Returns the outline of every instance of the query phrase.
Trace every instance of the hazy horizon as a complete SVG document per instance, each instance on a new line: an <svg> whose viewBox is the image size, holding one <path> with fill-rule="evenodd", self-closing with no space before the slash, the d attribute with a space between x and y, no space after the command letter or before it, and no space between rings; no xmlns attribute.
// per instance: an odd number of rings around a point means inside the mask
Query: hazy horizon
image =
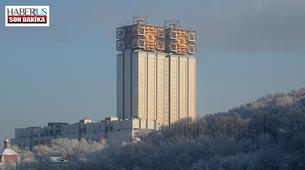
<svg viewBox="0 0 305 170"><path fill-rule="evenodd" d="M0 140L7 134L11 137L14 135L14 128L33 126L43 126L52 121L76 122L86 116L96 120L116 114L116 67L115 30L118 26L132 22L133 16L143 15L148 17L148 23L163 25L164 20L173 19L179 19L183 27L189 27L197 32L197 116L200 117L206 114L225 111L234 107L254 100L265 95L280 92L288 92L305 86L304 74L305 70L305 1L265 0L252 1L248 0L218 1L207 0L181 1L164 1L160 0L150 1L100 1L96 0L88 1L77 0L72 3L60 1L12 1L1 1L0 12L0 18L4 18L4 5L50 5L50 28L8 28L4 26L4 22L0 22L0 117ZM81 113L88 112L87 116Z"/></svg>

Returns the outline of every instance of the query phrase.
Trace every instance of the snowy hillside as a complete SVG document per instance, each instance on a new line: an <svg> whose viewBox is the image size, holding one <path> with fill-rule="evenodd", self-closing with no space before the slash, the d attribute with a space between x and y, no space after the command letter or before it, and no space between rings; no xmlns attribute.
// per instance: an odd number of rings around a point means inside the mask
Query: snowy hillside
<svg viewBox="0 0 305 170"><path fill-rule="evenodd" d="M282 94L268 95L253 102L233 109L227 112L210 115L204 117L192 124L187 120L182 121L174 125L170 128L166 128L158 132L153 133L146 137L140 142L132 144L127 144L119 146L112 146L103 142L99 143L84 141L80 143L77 141L66 140L54 141L51 147L41 146L34 147L33 153L29 152L23 151L23 162L19 167L45 167L49 157L54 156L60 156L69 161L63 168L70 169L150 169L183 170L187 169L200 170L255 170L272 169L276 170L293 169L305 169L305 90L304 88L297 91L293 91L287 94Z"/></svg>

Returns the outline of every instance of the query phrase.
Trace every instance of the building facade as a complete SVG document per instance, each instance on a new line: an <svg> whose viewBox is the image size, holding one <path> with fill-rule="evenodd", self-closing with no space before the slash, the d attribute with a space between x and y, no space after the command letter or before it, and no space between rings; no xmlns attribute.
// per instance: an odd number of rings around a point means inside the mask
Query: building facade
<svg viewBox="0 0 305 170"><path fill-rule="evenodd" d="M87 118L81 120L77 123L71 124L61 122L57 122L47 123L49 125L42 127L15 128L15 138L11 140L13 144L18 146L22 148L27 148L31 149L34 145L47 145L54 139L64 138L69 139L76 139L78 140L83 139L97 141L104 139L112 143L122 143L123 141L128 142L135 140L148 133L154 130L154 127L146 125L146 122L136 118L128 120L120 120L116 117L109 117L101 121L94 122L93 120Z"/></svg>
<svg viewBox="0 0 305 170"><path fill-rule="evenodd" d="M120 51L117 57L117 117L124 120L127 119L138 118L143 121L145 121L156 129L158 129L163 126L168 126L180 119L187 118L195 119L196 115L196 70L195 45L195 32L191 30L181 28L174 24L162 27L145 23L144 20L137 20L133 25L129 25L117 28L117 50Z"/></svg>

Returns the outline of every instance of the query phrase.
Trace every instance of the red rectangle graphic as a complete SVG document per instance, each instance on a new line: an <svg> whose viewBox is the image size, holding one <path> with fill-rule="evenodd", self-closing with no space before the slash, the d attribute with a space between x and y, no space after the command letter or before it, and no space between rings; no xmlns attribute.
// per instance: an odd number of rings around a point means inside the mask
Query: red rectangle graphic
<svg viewBox="0 0 305 170"><path fill-rule="evenodd" d="M8 16L8 23L21 24L28 23L32 24L36 24L47 23L47 16Z"/></svg>

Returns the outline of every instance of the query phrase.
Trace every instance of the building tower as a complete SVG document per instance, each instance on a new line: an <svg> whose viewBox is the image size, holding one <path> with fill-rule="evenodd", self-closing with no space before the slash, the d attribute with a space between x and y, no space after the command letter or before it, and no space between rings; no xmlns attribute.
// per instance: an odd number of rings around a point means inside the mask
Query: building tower
<svg viewBox="0 0 305 170"><path fill-rule="evenodd" d="M180 28L177 24L172 22L164 26L153 25L146 23L143 18L139 18L131 25L123 26L117 28L116 33L117 40L116 45L116 49L120 52L117 56L117 117L122 120L137 118L141 121L145 121L147 128L152 127L157 130L163 125L168 126L180 119L187 118L195 119L196 115L196 68L195 47L195 32L191 30Z"/></svg>

